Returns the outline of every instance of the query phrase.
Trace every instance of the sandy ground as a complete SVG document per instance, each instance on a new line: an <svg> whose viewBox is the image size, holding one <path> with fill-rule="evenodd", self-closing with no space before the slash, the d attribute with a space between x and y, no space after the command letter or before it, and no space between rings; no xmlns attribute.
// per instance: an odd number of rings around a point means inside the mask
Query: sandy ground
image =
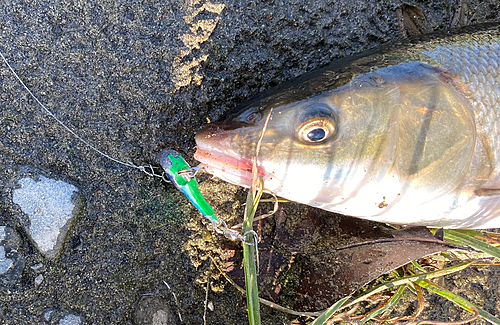
<svg viewBox="0 0 500 325"><path fill-rule="evenodd" d="M420 8L426 16L416 28L401 22L405 15L402 2L394 0L282 1L124 1L90 0L44 1L3 0L0 4L0 49L33 92L58 116L88 141L117 159L142 164L155 163L156 154L163 148L174 148L193 163L194 133L204 124L217 119L239 103L264 90L341 57L380 45L422 30L435 30L487 21L500 21L500 5L497 0L481 1L408 1ZM0 64L0 181L2 192L0 223L17 228L23 237L22 253L26 258L26 267L18 283L0 289L0 319L3 324L42 324L44 309L51 307L60 315L70 311L81 315L86 324L146 324L148 311L153 312L158 304L167 306L175 317L178 309L186 324L203 324L207 274L215 274L208 258L225 240L212 237L201 217L174 188L140 172L100 157L57 125L23 90L4 64ZM49 175L72 183L80 189L86 207L72 226L59 259L53 260L42 257L21 229L19 209L11 204L7 187L24 165L31 165ZM213 304L213 311L207 311L207 324L243 324L247 322L244 297L221 278L211 280L208 298ZM450 280L450 285L494 313L499 314L498 271L492 268L471 270ZM215 180L206 179L201 189L223 218L231 219L241 214L245 191ZM429 317L453 320L459 313L442 300L432 300L436 307ZM265 324L287 324L288 316L264 307L262 313ZM42 262L44 281L38 286L34 279L40 273L30 267ZM164 282L168 283L177 295L177 306Z"/></svg>

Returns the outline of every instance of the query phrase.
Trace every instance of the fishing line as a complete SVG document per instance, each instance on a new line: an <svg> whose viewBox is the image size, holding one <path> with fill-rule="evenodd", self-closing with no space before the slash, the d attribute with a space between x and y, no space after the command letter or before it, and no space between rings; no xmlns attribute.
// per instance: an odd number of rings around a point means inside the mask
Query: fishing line
<svg viewBox="0 0 500 325"><path fill-rule="evenodd" d="M122 165L140 170L149 176L158 177L167 182L171 182L183 192L191 201L212 223L216 232L224 234L228 238L232 240L240 240L249 245L255 245L257 248L257 242L258 238L256 234L253 230L249 231L254 235L254 239L251 243L246 241L246 237L234 230L228 228L225 222L216 218L212 208L206 202L199 192L196 182L187 183L183 185L178 183L177 177L184 178L184 182L188 182L194 178L199 169L203 168L203 165L195 167L190 167L178 153L170 149L165 149L160 154L164 159L159 159L165 172L161 174L156 174L153 165L138 166L130 162L125 162L115 158L103 152L85 140L59 119L39 100L22 80L8 62L1 51L0 56L9 69L18 81L28 93L44 111L68 132L85 145L102 156L110 160ZM170 168L174 165L175 161L177 168L180 163L182 168L179 170ZM173 157L167 157L168 154L173 154ZM163 166L166 162L169 166ZM209 208L210 211L204 211Z"/></svg>
<svg viewBox="0 0 500 325"><path fill-rule="evenodd" d="M166 149L162 152L174 153L177 160L182 161L185 165L186 169L172 171L170 167L174 162L170 159L166 159L163 163L170 164L163 174L156 174L153 165L138 166L130 162L124 162L108 155L89 143L54 115L33 93L22 80L8 62L3 54L0 51L0 56L10 70L19 82L29 94L40 106L50 116L68 132L88 147L102 156L110 160L125 166L137 169L143 172L149 176L159 177L166 182L171 182L183 192L195 205L199 210L200 202L204 200L201 194L193 196L194 192L198 193L197 185L193 182L190 188L179 184L176 179L177 176L184 177L186 182L194 178L199 169L203 168L203 166L191 167L174 150ZM202 208L200 211L211 220L216 231L221 233L231 240L239 239L245 242L245 237L235 231L228 228L225 222L217 219L213 211L210 206L209 216ZM167 176L173 178L169 180Z"/></svg>
<svg viewBox="0 0 500 325"><path fill-rule="evenodd" d="M2 52L0 52L0 55L2 59L18 81L28 93L46 113L50 116L60 125L68 132L85 145L102 156L110 160L125 166L137 169L145 173L150 176L163 177L159 175L154 173L154 167L150 165L146 166L138 166L130 162L124 162L117 159L103 152L85 140L53 114L33 93L22 80L8 62Z"/></svg>

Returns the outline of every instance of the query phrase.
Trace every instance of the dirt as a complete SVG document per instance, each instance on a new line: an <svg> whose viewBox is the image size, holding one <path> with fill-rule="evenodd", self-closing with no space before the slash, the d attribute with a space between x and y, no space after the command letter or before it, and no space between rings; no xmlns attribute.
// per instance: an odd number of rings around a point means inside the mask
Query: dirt
<svg viewBox="0 0 500 325"><path fill-rule="evenodd" d="M500 4L496 1L408 1L406 5L396 0L280 1L109 1L103 0L43 1L4 0L0 5L0 49L25 83L54 114L87 141L116 159L140 165L156 164L156 154L163 148L176 149L193 165L194 134L205 123L216 120L239 103L266 89L339 58L417 33L488 21L500 21ZM218 254L225 241L208 230L201 216L176 189L158 179L99 156L56 123L26 92L2 62L0 66L0 181L2 192L0 222L18 230L23 238L21 250L26 258L26 266L18 282L0 289L0 320L5 324L43 324L44 309L53 308L58 316L70 311L82 316L86 324L139 324L146 297L156 297L154 308L162 301L173 313L180 312L184 324L202 324L205 311L206 280L210 281L208 297L214 308L207 311L207 324L246 324L245 297L221 278L211 264L209 256ZM77 185L84 199L85 210L71 227L59 259L50 260L40 254L23 231L5 186L27 164ZM452 288L476 301L492 313L499 314L498 281L499 271L493 268L476 268L448 280ZM246 191L205 176L201 189L222 218L231 222L241 215ZM465 317L440 299L428 315L438 321ZM289 316L265 307L261 313L265 324L290 323ZM42 271L44 279L40 285L35 285L35 278ZM43 271L32 270L31 265L44 264ZM173 291L179 302L173 302Z"/></svg>

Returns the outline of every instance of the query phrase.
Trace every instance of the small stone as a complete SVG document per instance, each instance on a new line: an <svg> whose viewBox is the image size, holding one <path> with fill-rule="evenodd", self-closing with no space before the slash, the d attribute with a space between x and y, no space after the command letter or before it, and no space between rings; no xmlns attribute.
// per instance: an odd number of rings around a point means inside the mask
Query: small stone
<svg viewBox="0 0 500 325"><path fill-rule="evenodd" d="M23 271L25 263L25 259L21 252L22 240L15 230L5 225L0 225L0 288L3 286L9 287L18 281Z"/></svg>
<svg viewBox="0 0 500 325"><path fill-rule="evenodd" d="M6 258L5 252L5 248L2 246L0 246L0 274L2 274L7 273L12 266L13 265L13 261L10 259Z"/></svg>
<svg viewBox="0 0 500 325"><path fill-rule="evenodd" d="M40 285L43 281L44 279L43 274L42 276L41 274L37 276L34 281L36 286Z"/></svg>
<svg viewBox="0 0 500 325"><path fill-rule="evenodd" d="M50 322L55 312L55 309L53 308L48 308L44 310L43 315L44 319L46 322Z"/></svg>
<svg viewBox="0 0 500 325"><path fill-rule="evenodd" d="M135 310L134 315L134 324L139 325L174 325L179 324L177 316L175 313L173 313L168 303L163 299L158 297L144 296L138 303Z"/></svg>
<svg viewBox="0 0 500 325"><path fill-rule="evenodd" d="M0 274L3 274L7 272L12 267L13 263L12 259L6 258L6 253L5 248L4 246L0 246ZM5 228L4 226L0 226L0 245L6 238L6 233Z"/></svg>
<svg viewBox="0 0 500 325"><path fill-rule="evenodd" d="M152 319L152 325L168 325L169 323L169 315L165 310L161 310L161 309L155 312Z"/></svg>
<svg viewBox="0 0 500 325"><path fill-rule="evenodd" d="M31 268L32 270L37 271L44 267L43 263L37 263L39 264L32 265Z"/></svg>
<svg viewBox="0 0 500 325"><path fill-rule="evenodd" d="M28 217L30 221L28 232L37 245L40 251L49 257L55 257L58 253L65 235L72 220L76 212L76 206L73 200L74 194L78 192L78 189L72 185L59 180L50 179L39 174L36 179L29 177L20 178L17 183L21 187L14 189L12 199L14 203L19 205L21 209Z"/></svg>
<svg viewBox="0 0 500 325"><path fill-rule="evenodd" d="M58 324L61 325L78 325L82 324L82 320L80 316L72 314L68 314L64 316L64 317L60 319Z"/></svg>

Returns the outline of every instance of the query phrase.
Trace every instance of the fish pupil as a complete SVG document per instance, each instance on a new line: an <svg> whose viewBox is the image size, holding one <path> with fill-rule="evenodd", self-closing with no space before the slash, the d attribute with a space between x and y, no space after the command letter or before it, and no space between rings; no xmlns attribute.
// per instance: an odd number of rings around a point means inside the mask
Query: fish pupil
<svg viewBox="0 0 500 325"><path fill-rule="evenodd" d="M325 138L326 134L325 130L321 128L316 128L307 133L307 138L311 141L313 142L317 142L322 140Z"/></svg>

